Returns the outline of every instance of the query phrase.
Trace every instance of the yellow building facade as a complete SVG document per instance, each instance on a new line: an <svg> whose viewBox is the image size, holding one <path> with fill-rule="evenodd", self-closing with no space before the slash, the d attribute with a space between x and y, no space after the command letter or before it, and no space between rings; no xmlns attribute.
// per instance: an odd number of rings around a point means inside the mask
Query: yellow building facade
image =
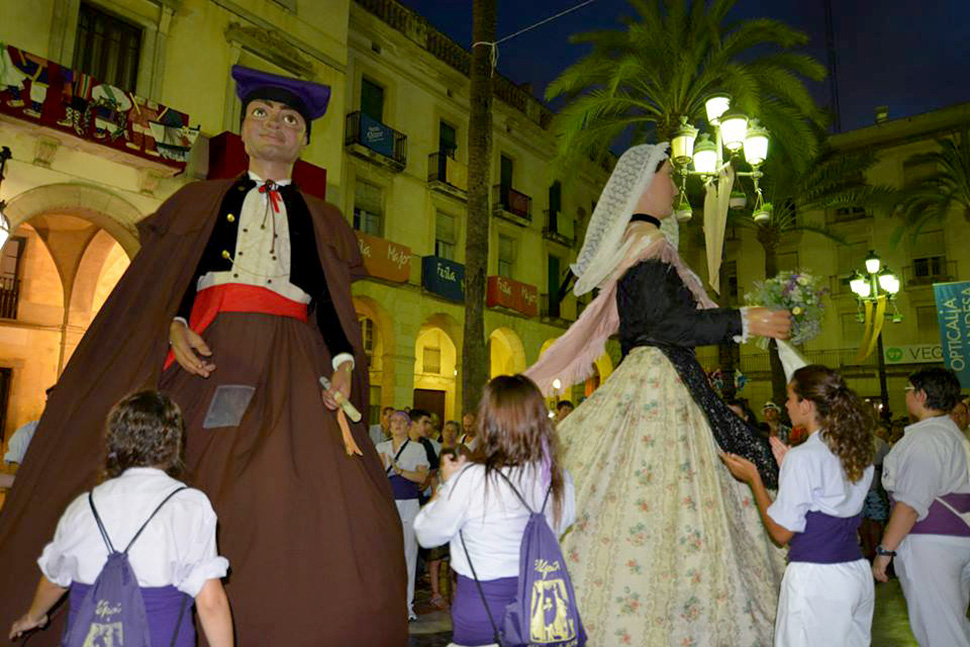
<svg viewBox="0 0 970 647"><path fill-rule="evenodd" d="M409 10L390 0L9 0L0 10L0 38L5 54L0 71L0 144L12 150L0 191L11 226L11 243L4 247L0 285L0 396L4 396L2 429L4 442L20 425L38 418L44 407L44 390L54 384L94 316L138 249L137 224L183 184L205 178L220 164L215 144L222 133L238 132L240 106L228 71L234 63L326 83L333 87L329 113L313 125L312 142L302 159L326 172L326 196L359 231L361 249L375 275L355 285L354 294L370 357L372 407L425 405L449 420L468 408L460 392L463 307L459 286L464 247L468 119L468 53ZM494 211L490 218L489 301L486 323L493 375L523 370L576 316L578 304L571 296L561 304L549 303L550 286L563 279L609 170L592 163L561 178L552 176L551 113L525 90L496 75L493 143ZM601 378L613 369L606 355L596 365ZM88 99L72 124L70 110L79 97ZM114 103L96 102L107 95Z"/></svg>
<svg viewBox="0 0 970 647"><path fill-rule="evenodd" d="M894 247L892 237L902 222L888 210L830 210L825 213L798 214L808 222L825 226L846 242L842 245L810 232L789 234L778 250L778 270L799 268L827 278L830 291L821 336L806 344L803 352L809 360L840 369L857 393L875 402L880 398L879 368L876 353L860 363L854 359L863 337L863 324L858 321L858 304L847 283L853 271L864 271L864 259L873 250L900 279L903 286L895 302L903 321L893 324L888 309L883 334L889 402L893 417L907 415L904 390L908 374L925 365L943 365L933 283L970 279L970 224L961 211L954 209L944 222L928 224L916 238L906 235ZM831 143L834 148L845 152L876 149L879 159L866 175L869 183L901 189L936 169L911 164L912 155L933 151L939 139L951 137L970 122L970 104L962 104L908 118L884 121L865 128L832 136ZM723 269L739 287L735 299L740 302L756 280L764 279L764 253L751 230L728 231ZM750 343L741 348L741 371L751 380L739 395L748 398L756 412L771 397L770 376L767 355ZM697 349L703 365L711 369L718 365L716 348Z"/></svg>

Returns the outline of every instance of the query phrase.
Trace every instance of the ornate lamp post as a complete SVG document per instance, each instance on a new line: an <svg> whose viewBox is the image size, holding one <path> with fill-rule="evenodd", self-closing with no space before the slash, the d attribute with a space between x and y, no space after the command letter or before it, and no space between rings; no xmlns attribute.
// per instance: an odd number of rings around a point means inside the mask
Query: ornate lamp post
<svg viewBox="0 0 970 647"><path fill-rule="evenodd" d="M871 249L865 261L865 273L857 271L850 281L850 289L856 296L859 307L858 320L866 323L866 335L857 358L864 359L872 350L871 336L875 335L880 386L881 416L889 416L889 403L882 332L883 319L887 303L893 307L892 323L900 323L904 317L899 313L895 300L901 285L897 276L884 266L880 258Z"/></svg>
<svg viewBox="0 0 970 647"><path fill-rule="evenodd" d="M753 119L736 110L731 110L731 97L720 92L708 98L704 104L708 121L715 131L713 142L708 133L701 133L698 140L698 129L689 124L686 117L681 117L681 126L676 132L671 142L672 159L676 172L682 177L682 187L686 184L687 176L699 176L707 183L717 183L721 170L742 154L753 170L745 172L735 172L738 177L751 177L756 195L753 217L757 223L770 219L770 211L765 208L759 180L764 174L759 170L768 155L769 133ZM676 208L677 219L682 221L690 219L691 213L682 188L680 201ZM693 163L693 171L689 168Z"/></svg>
<svg viewBox="0 0 970 647"><path fill-rule="evenodd" d="M0 198L0 249L4 246L10 235L10 224L5 214L6 202ZM3 146L0 150L0 186L4 178L4 172L6 163L12 156L9 147Z"/></svg>

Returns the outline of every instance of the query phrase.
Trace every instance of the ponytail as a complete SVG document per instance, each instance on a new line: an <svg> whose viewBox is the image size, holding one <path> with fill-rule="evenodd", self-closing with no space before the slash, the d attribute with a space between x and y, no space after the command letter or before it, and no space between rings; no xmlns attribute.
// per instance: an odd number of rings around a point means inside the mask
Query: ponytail
<svg viewBox="0 0 970 647"><path fill-rule="evenodd" d="M840 460L844 472L849 481L855 483L861 479L867 467L873 463L875 452L873 434L876 424L873 409L849 388L840 374L822 365L809 365L796 371L792 380L792 389L799 398L810 400L815 404L820 424L823 428L823 439L831 450Z"/></svg>

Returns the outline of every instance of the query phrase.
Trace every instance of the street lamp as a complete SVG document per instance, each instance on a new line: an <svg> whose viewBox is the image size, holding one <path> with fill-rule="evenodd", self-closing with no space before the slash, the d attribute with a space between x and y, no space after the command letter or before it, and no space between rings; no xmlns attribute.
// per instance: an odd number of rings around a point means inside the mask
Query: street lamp
<svg viewBox="0 0 970 647"><path fill-rule="evenodd" d="M880 258L871 250L864 262L866 273L856 272L850 280L850 289L856 296L859 308L858 321L864 322L863 305L868 303L874 306L883 298L893 306L892 323L900 323L903 318L897 307L895 300L901 286L899 278L884 266ZM880 325L877 340L878 365L882 408L882 416L888 415L889 403L881 323L874 319L872 323L873 329Z"/></svg>
<svg viewBox="0 0 970 647"><path fill-rule="evenodd" d="M731 97L723 92L709 96L704 105L708 122L715 132L713 141L708 133L701 133L698 138L698 129L689 124L685 116L681 116L681 124L671 140L672 160L676 171L681 177L681 194L685 193L686 181L689 176L699 176L706 184L717 183L719 172L737 156L742 153L753 170L746 172L736 172L737 177L751 177L756 195L753 213L757 223L770 219L770 210L766 209L759 183L763 174L760 169L768 155L769 133L757 121L731 108ZM690 217L685 210L678 210L678 220L686 220ZM693 171L689 168L693 162Z"/></svg>
<svg viewBox="0 0 970 647"><path fill-rule="evenodd" d="M10 226L9 221L5 213L6 202L0 198L0 249L4 246L8 239L10 234ZM9 147L3 146L0 150L0 186L4 178L4 172L6 163L12 156Z"/></svg>

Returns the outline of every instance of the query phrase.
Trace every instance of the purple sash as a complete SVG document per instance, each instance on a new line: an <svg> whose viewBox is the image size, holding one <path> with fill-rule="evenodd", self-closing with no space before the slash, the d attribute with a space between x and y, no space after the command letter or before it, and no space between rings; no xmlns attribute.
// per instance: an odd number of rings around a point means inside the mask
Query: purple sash
<svg viewBox="0 0 970 647"><path fill-rule="evenodd" d="M964 537L970 537L970 526L960 518L935 499L930 506L927 517L915 524L910 532L917 534L928 534ZM948 504L961 513L970 511L970 493L951 493L938 498L945 500Z"/></svg>
<svg viewBox="0 0 970 647"><path fill-rule="evenodd" d="M418 499L420 495L419 485L418 484L403 477L395 474L390 476L389 479L395 500L405 500Z"/></svg>
<svg viewBox="0 0 970 647"><path fill-rule="evenodd" d="M861 521L861 513L851 517L836 517L817 511L806 513L806 526L804 531L794 535L789 543L790 547L788 558L789 562L804 562L822 564L830 564L856 561L862 558L857 532Z"/></svg>
<svg viewBox="0 0 970 647"><path fill-rule="evenodd" d="M452 608L453 630L453 643L470 647L495 643L494 630L473 579L458 575L455 595ZM500 626L507 605L515 599L518 585L518 576L491 580L481 580L482 589L493 618Z"/></svg>
<svg viewBox="0 0 970 647"><path fill-rule="evenodd" d="M195 647L196 635L192 617L192 606L194 602L191 597L172 586L163 587L140 587L145 606L152 646L168 647L172 642L178 623L178 635L174 647ZM76 611L92 585L74 583L70 586L68 615L66 631L70 630L74 623ZM181 612L181 621L178 620Z"/></svg>

